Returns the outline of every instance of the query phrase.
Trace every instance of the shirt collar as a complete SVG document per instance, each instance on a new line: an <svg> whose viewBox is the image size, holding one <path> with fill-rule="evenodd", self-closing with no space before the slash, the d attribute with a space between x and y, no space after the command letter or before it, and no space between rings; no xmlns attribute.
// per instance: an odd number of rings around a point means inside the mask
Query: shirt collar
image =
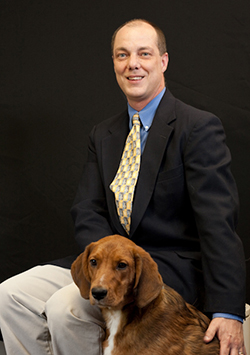
<svg viewBox="0 0 250 355"><path fill-rule="evenodd" d="M139 112L140 120L145 131L149 130L152 124L155 113L162 98L165 92L166 88L165 87L162 91ZM128 104L129 124L130 130L132 127L132 118L134 114L138 112L134 109Z"/></svg>

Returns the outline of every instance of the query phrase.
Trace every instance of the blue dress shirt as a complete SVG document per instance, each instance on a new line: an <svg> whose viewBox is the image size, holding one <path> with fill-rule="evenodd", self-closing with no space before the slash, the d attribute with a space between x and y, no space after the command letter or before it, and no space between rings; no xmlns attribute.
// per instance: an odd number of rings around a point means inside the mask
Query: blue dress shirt
<svg viewBox="0 0 250 355"><path fill-rule="evenodd" d="M153 121L154 116L160 102L165 92L166 88L164 88L151 102L142 109L139 113L141 124L140 136L141 140L141 153L144 150L148 134ZM134 114L139 112L134 109L128 104L129 124L130 131L132 127L132 118Z"/></svg>

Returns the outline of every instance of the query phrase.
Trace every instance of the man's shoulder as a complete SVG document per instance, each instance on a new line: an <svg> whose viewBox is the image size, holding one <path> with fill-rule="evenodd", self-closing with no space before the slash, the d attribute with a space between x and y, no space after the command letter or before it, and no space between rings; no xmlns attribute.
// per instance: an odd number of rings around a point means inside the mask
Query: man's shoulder
<svg viewBox="0 0 250 355"><path fill-rule="evenodd" d="M128 121L128 115L127 110L125 110L106 119L95 125L92 129L90 133L90 139L96 142L101 141L106 137L115 132L122 132L124 131L126 135L126 133L129 128Z"/></svg>
<svg viewBox="0 0 250 355"><path fill-rule="evenodd" d="M128 117L128 115L127 110L123 110L123 111L114 115L110 116L110 117L105 119L98 124L97 125L98 129L106 129L111 128L115 125L119 125L119 122L127 119Z"/></svg>
<svg viewBox="0 0 250 355"><path fill-rule="evenodd" d="M170 122L176 122L176 124L183 126L195 125L198 121L203 122L207 122L216 121L220 122L219 118L214 114L204 109L193 106L173 96L169 89L164 96L159 106L159 110L158 111L163 118L165 115L166 120Z"/></svg>
<svg viewBox="0 0 250 355"><path fill-rule="evenodd" d="M170 105L177 115L185 115L204 116L213 116L215 115L205 109L196 107L190 104L185 102L180 99L175 97L169 90L167 90L160 104L161 105L163 109Z"/></svg>
<svg viewBox="0 0 250 355"><path fill-rule="evenodd" d="M193 106L182 101L178 99L176 99L176 109L179 114L190 115L196 116L199 117L209 117L214 116L214 114L204 109Z"/></svg>

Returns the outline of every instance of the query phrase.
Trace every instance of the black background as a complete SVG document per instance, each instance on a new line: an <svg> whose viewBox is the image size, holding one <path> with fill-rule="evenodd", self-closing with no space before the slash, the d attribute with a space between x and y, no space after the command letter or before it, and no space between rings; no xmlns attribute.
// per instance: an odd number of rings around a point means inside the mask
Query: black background
<svg viewBox="0 0 250 355"><path fill-rule="evenodd" d="M69 212L79 181L86 156L87 137L92 125L124 109L127 102L118 88L114 75L110 51L110 41L113 31L123 22L133 18L145 18L158 24L166 34L170 61L166 77L168 86L175 96L192 105L212 112L219 116L226 130L227 142L232 154L232 168L239 190L241 205L241 214L238 231L244 243L249 280L250 270L250 220L249 216L250 198L249 176L250 124L250 7L248 1L213 0L207 1L189 0L119 1L115 0L99 1L73 0L1 0L0 35L0 237L0 281L41 262L65 256L75 251L73 225ZM248 284L247 300L250 304L250 288Z"/></svg>

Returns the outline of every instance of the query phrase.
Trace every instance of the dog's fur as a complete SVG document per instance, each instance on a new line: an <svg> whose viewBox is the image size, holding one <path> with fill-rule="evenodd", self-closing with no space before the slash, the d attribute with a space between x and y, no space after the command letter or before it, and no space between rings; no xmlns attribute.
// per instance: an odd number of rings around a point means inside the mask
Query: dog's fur
<svg viewBox="0 0 250 355"><path fill-rule="evenodd" d="M209 324L209 319L202 313L186 302L178 293L168 286L164 285L156 264L147 252L127 238L116 235L104 238L87 246L84 252L73 262L71 270L74 281L79 288L83 298L90 299L90 304L100 306L107 326L106 339L103 343L104 355L174 355L178 354L185 355L219 355L219 343L217 339L206 345L203 340L204 334Z"/></svg>

